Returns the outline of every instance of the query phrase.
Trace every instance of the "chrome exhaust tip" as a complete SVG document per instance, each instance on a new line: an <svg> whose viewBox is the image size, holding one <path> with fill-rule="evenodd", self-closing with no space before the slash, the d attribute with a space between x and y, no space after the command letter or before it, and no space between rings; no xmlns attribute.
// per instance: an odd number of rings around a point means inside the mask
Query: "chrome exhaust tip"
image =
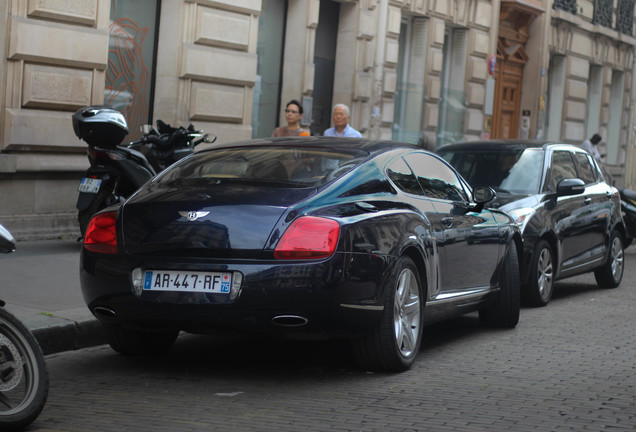
<svg viewBox="0 0 636 432"><path fill-rule="evenodd" d="M271 319L272 324L282 327L300 327L308 324L309 320L305 317L294 315L278 315Z"/></svg>
<svg viewBox="0 0 636 432"><path fill-rule="evenodd" d="M104 318L108 319L112 319L116 317L116 312L112 309L107 307L101 306L95 306L97 307L93 308L93 313L98 316Z"/></svg>

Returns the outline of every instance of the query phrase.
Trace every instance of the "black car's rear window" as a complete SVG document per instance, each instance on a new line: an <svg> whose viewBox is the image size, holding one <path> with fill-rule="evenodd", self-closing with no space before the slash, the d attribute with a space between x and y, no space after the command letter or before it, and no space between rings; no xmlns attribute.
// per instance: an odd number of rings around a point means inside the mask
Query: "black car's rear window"
<svg viewBox="0 0 636 432"><path fill-rule="evenodd" d="M544 151L539 148L504 148L496 150L477 149L471 150L446 151L440 150L440 155L456 169L472 187L481 186L490 186L496 190L521 194L533 194L538 193L541 185L543 169Z"/></svg>
<svg viewBox="0 0 636 432"><path fill-rule="evenodd" d="M347 151L318 147L242 147L207 151L195 154L187 160L171 168L160 177L159 182L217 181L258 183L282 187L312 187L329 182L345 174L367 159L370 155L363 151Z"/></svg>

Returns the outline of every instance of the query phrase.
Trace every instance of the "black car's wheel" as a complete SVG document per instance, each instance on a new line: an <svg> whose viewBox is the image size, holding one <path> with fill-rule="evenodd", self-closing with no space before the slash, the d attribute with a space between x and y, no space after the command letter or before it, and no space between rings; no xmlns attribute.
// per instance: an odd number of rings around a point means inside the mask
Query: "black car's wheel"
<svg viewBox="0 0 636 432"><path fill-rule="evenodd" d="M609 249L608 259L602 267L595 271L595 278L599 286L603 288L614 288L618 287L622 280L624 268L624 249L622 237L620 233L615 230L612 234Z"/></svg>
<svg viewBox="0 0 636 432"><path fill-rule="evenodd" d="M531 306L544 306L548 304L552 297L554 284L554 265L552 249L550 245L547 241L541 239L536 246L529 265L529 279L524 291L524 299L527 304Z"/></svg>
<svg viewBox="0 0 636 432"><path fill-rule="evenodd" d="M498 296L494 303L479 311L479 317L481 322L485 325L508 328L512 328L516 326L519 320L520 308L520 283L519 268L516 245L512 240L509 245L508 251L501 274L499 284L500 288Z"/></svg>
<svg viewBox="0 0 636 432"><path fill-rule="evenodd" d="M396 264L394 272L387 282L387 293L383 312L378 326L372 333L353 342L353 353L361 367L368 370L403 371L411 367L420 348L422 334L423 290L417 267L410 258L403 255Z"/></svg>
<svg viewBox="0 0 636 432"><path fill-rule="evenodd" d="M160 354L166 352L173 346L179 331L165 331L155 332L134 330L125 328L119 325L109 324L106 327L107 339L112 349L124 355L147 355Z"/></svg>

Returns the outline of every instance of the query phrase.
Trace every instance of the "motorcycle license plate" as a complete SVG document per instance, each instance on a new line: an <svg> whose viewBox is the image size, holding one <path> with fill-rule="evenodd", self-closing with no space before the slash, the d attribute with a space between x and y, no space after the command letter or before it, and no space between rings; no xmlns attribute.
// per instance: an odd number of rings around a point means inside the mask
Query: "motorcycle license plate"
<svg viewBox="0 0 636 432"><path fill-rule="evenodd" d="M146 271L144 277L144 290L149 291L172 291L197 292L229 294L230 292L232 277L232 273L222 272L190 272L174 271L155 270L151 271Z"/></svg>
<svg viewBox="0 0 636 432"><path fill-rule="evenodd" d="M78 188L79 192L90 193L97 194L99 191L102 180L100 179L87 178L83 178Z"/></svg>

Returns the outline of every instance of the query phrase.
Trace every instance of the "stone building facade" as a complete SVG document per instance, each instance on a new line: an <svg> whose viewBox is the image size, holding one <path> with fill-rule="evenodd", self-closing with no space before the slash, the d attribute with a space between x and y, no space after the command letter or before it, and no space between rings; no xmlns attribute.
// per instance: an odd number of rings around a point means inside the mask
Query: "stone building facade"
<svg viewBox="0 0 636 432"><path fill-rule="evenodd" d="M634 118L634 0L161 0L8 0L0 3L0 221L20 239L78 236L75 205L78 184L87 166L86 145L74 135L70 116L82 106L106 104L125 111L134 137L138 125L161 119L174 125L190 123L217 136L218 143L267 135L284 120L283 111L287 100L300 99L306 109L302 125L316 135L329 126L331 105L339 102L351 106L352 125L368 137L418 142L431 150L448 142L486 138L547 138L576 144L598 131L604 138L602 151L618 185L635 186Z"/></svg>

